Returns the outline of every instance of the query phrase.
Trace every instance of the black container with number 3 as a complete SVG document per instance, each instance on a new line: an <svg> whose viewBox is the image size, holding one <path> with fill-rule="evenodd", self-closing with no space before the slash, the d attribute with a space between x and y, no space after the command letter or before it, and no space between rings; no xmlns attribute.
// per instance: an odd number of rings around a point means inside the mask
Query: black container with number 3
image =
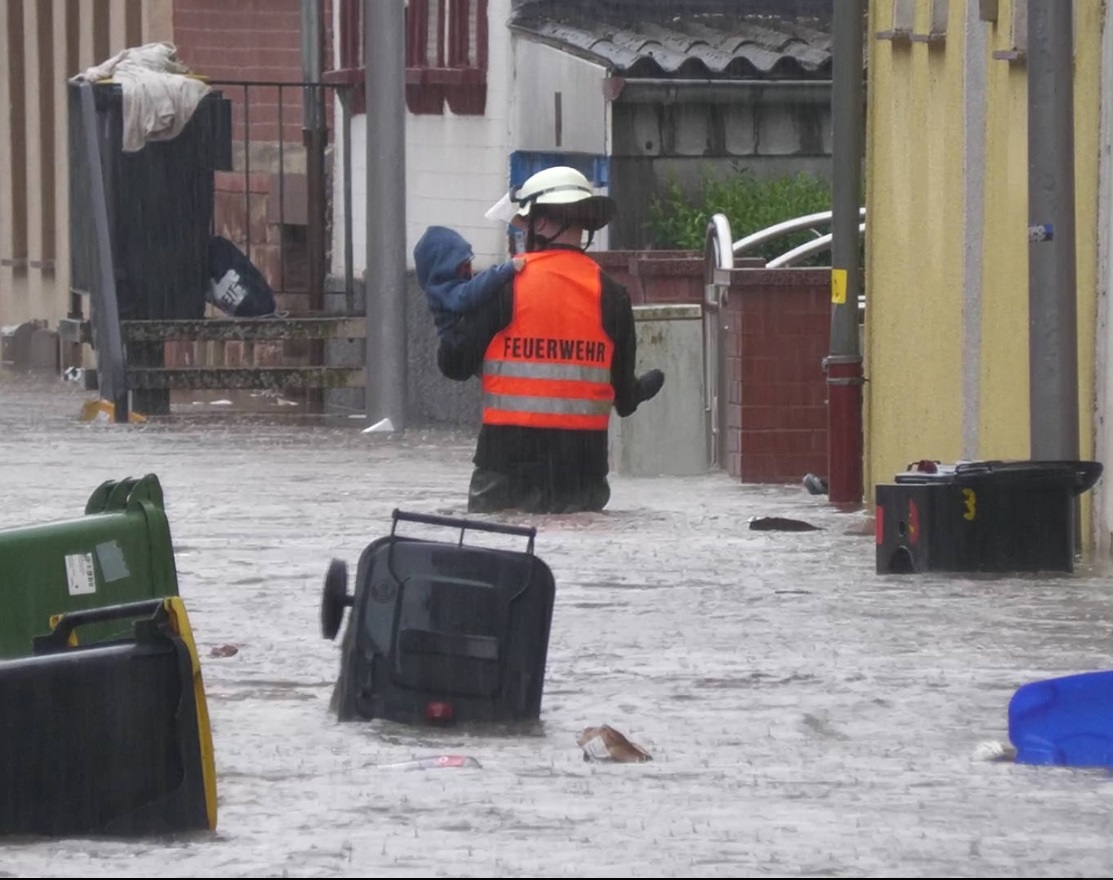
<svg viewBox="0 0 1113 880"><path fill-rule="evenodd" d="M1094 485L1103 472L1101 463L1089 461L975 461L944 465L924 460L896 476L894 484L875 486L877 573L906 573L928 571L976 572L1073 572L1076 555L1076 498Z"/></svg>

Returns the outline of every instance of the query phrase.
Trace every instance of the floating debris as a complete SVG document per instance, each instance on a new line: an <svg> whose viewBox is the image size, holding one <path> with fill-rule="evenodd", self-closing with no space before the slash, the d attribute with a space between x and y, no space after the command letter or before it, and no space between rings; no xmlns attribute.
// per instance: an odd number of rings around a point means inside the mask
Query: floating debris
<svg viewBox="0 0 1113 880"><path fill-rule="evenodd" d="M376 765L380 769L422 770L444 768L481 768L482 766L478 760L471 756L459 755L441 755L414 759L408 761Z"/></svg>
<svg viewBox="0 0 1113 880"><path fill-rule="evenodd" d="M822 530L822 527L816 526L805 521L782 517L770 516L772 517L754 517L749 520L749 529L756 530L789 531L798 532Z"/></svg>
<svg viewBox="0 0 1113 880"><path fill-rule="evenodd" d="M1015 761L1017 751L1013 746L994 740L988 740L977 744L973 751L972 759L982 761Z"/></svg>
<svg viewBox="0 0 1113 880"><path fill-rule="evenodd" d="M608 725L584 728L579 735L578 742L584 753L583 757L585 761L606 761L626 763L638 763L652 760L652 756L643 748L627 739L623 734Z"/></svg>

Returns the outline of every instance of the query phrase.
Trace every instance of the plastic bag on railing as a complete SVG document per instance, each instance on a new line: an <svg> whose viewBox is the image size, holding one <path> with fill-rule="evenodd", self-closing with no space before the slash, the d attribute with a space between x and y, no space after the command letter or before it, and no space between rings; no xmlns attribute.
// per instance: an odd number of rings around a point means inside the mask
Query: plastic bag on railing
<svg viewBox="0 0 1113 880"><path fill-rule="evenodd" d="M276 309L276 299L272 289L261 272L233 242L219 235L213 235L210 241L209 256L209 281L205 298L222 311L235 317L260 317L274 314Z"/></svg>

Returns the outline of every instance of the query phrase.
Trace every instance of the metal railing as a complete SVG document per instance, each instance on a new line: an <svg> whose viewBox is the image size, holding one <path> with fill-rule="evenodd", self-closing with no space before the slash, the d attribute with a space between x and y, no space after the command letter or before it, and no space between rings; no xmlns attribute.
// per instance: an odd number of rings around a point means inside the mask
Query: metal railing
<svg viewBox="0 0 1113 880"><path fill-rule="evenodd" d="M308 291L308 299L310 311L322 311L325 279L329 269L331 217L343 222L342 239L346 312L351 315L355 308L353 260L351 169L351 101L353 86L346 83L318 82L213 80L209 83L239 105L238 120L243 136L233 138L233 156L240 159L234 172L242 172L244 183L244 247L249 257L252 244L251 213L251 177L253 166L258 170L261 162L253 153L253 147L274 146L277 161L264 164L263 171L277 167L278 225L286 225L287 157L295 149L286 137L286 130L291 121L290 92L300 93L301 103L295 112L313 102L323 107L330 96L340 104L340 143L343 181L341 217L332 211L326 160L328 129L313 130L300 125L305 159L308 268ZM252 99L263 90L277 90L277 118L265 121L276 126L277 138L252 138ZM277 293L294 292L287 289L289 264L284 241L279 240L279 277L274 285ZM328 113L321 112L315 115L324 124Z"/></svg>
<svg viewBox="0 0 1113 880"><path fill-rule="evenodd" d="M817 225L831 223L832 211L823 211L787 220L758 231L733 243L732 251L735 256L741 255L757 246L792 232L814 229ZM791 266L800 259L828 248L831 242L831 234L821 235L817 234L816 239L791 250L767 263L768 268ZM712 220L719 216L725 224L729 234L729 223L723 215L715 215ZM863 206L859 211L859 216L864 220L867 211ZM859 231L864 232L864 223L859 226Z"/></svg>

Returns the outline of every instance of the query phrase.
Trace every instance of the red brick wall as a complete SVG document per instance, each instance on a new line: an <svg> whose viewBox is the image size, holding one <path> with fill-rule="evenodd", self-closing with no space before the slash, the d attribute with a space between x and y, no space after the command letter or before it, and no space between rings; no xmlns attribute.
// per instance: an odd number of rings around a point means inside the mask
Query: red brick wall
<svg viewBox="0 0 1113 880"><path fill-rule="evenodd" d="M829 353L830 327L830 277L828 269L747 269L736 271L727 304L727 412L728 472L746 483L798 483L809 471L825 477L828 465L827 386L821 360Z"/></svg>
<svg viewBox="0 0 1113 880"><path fill-rule="evenodd" d="M302 82L299 0L175 0L173 12L173 38L179 58L198 74L220 81ZM249 89L248 133L252 142L278 141L279 88L254 86ZM301 89L282 88L282 127L284 141L301 143L302 138ZM233 103L234 137L241 143L244 137L244 92L241 87L219 86ZM332 66L332 0L322 0L326 22L324 69Z"/></svg>
<svg viewBox="0 0 1113 880"><path fill-rule="evenodd" d="M634 305L669 303L698 303L702 301L704 284L703 280L704 266L702 257L697 251L654 251L615 250L591 253L593 257L610 276L625 286Z"/></svg>

